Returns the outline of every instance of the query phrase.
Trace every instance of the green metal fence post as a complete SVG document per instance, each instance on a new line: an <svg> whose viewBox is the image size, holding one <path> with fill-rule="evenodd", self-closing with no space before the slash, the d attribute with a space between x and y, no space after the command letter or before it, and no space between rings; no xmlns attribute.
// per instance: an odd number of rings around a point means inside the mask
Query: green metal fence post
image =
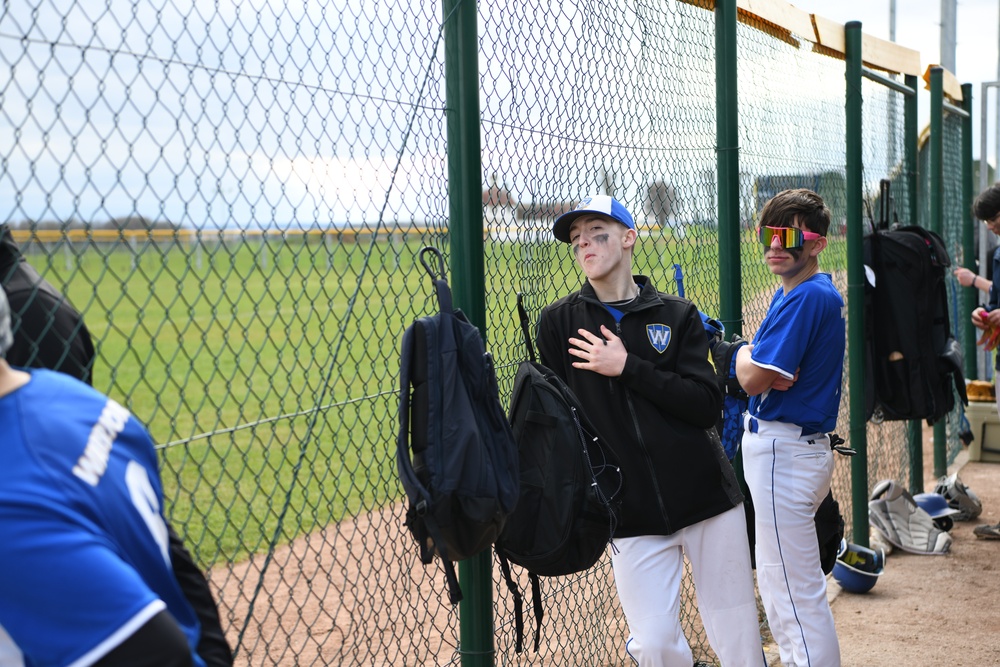
<svg viewBox="0 0 1000 667"><path fill-rule="evenodd" d="M456 308L460 306L471 322L479 327L486 339L485 287L480 130L477 3L460 0L443 0L445 43L445 68L451 256L453 289ZM494 643L492 559L490 550L459 563L459 576L464 598L459 607L461 664L465 667L486 667L494 665Z"/></svg>
<svg viewBox="0 0 1000 667"><path fill-rule="evenodd" d="M930 204L929 219L930 229L943 237L943 116L944 112L943 81L943 67L933 67L930 71L930 126L929 149L929 198ZM947 473L947 448L946 419L935 422L933 429L933 454L934 476L939 477Z"/></svg>
<svg viewBox="0 0 1000 667"><path fill-rule="evenodd" d="M861 22L853 21L845 24L846 94L846 165L847 243L849 379L850 444L858 453L851 458L852 478L852 542L867 547L869 543L867 445L865 398L864 289L862 203L862 75Z"/></svg>
<svg viewBox="0 0 1000 667"><path fill-rule="evenodd" d="M962 84L963 101L962 106L968 115L962 120L962 190L961 207L963 260L962 265L977 274L975 251L975 235L978 230L971 212L971 204L973 199L972 146L972 84ZM964 373L966 378L976 378L977 366L976 328L966 322L963 331ZM962 290L963 307L959 313L959 317L968 316L980 301L978 291L974 286Z"/></svg>
<svg viewBox="0 0 1000 667"><path fill-rule="evenodd" d="M908 217L904 220L904 224L917 225L919 216L919 191L920 187L919 172L919 130L918 107L918 94L904 96L904 142L905 180L907 196ZM905 85L917 92L920 78L915 75L905 75Z"/></svg>
<svg viewBox="0 0 1000 667"><path fill-rule="evenodd" d="M904 155L906 171L905 176L907 189L908 211L907 224L918 224L919 212L919 166L918 94L906 96L904 103ZM909 488L911 493L923 492L924 481L923 464L923 422L919 420L911 420L908 424L908 445L910 457ZM905 84L914 90L918 90L918 77L914 75L906 75Z"/></svg>
<svg viewBox="0 0 1000 667"><path fill-rule="evenodd" d="M944 195L942 186L944 178L944 67L931 67L931 132L928 146L929 152L928 169L930 173L930 186L928 190L930 197L930 230L944 238ZM948 472L948 436L946 420L940 419L934 425L934 476L939 477Z"/></svg>
<svg viewBox="0 0 1000 667"><path fill-rule="evenodd" d="M743 335L743 326L739 202L739 125L737 64L737 0L718 0L715 11L717 187L718 203L720 314L722 323L730 337L734 334ZM742 450L738 450L733 462L742 490L749 496L745 481L742 457Z"/></svg>
<svg viewBox="0 0 1000 667"><path fill-rule="evenodd" d="M719 253L720 311L722 322L729 333L743 334L739 207L739 147L737 61L737 0L719 0L715 8L716 78L716 114Z"/></svg>

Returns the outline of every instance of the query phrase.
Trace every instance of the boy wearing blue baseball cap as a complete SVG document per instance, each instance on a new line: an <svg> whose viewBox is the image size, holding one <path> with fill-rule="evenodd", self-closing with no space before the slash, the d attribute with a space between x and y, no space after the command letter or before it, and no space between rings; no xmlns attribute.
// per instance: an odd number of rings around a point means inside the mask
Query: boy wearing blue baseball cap
<svg viewBox="0 0 1000 667"><path fill-rule="evenodd" d="M629 626L628 654L642 666L690 666L695 661L678 619L685 555L691 564L700 612L711 645L725 666L764 666L742 495L735 474L720 445L707 434L719 417L722 397L709 358L708 344L697 308L688 300L658 292L647 277L632 274L632 254L638 235L633 218L622 204L607 194L585 198L576 209L557 218L552 231L556 239L569 244L585 279L581 289L543 308L539 319L538 344L542 362L568 383L597 429L612 445L619 458L625 482L620 518L615 530L611 557L618 595Z"/></svg>
<svg viewBox="0 0 1000 667"><path fill-rule="evenodd" d="M758 586L783 665L839 667L840 655L834 620L826 596L826 578L822 569L814 516L830 489L834 463L829 434L834 429L840 405L842 373L846 341L844 303L829 274L819 271L818 257L826 247L831 214L820 196L811 190L785 190L768 201L761 212L758 234L768 269L782 281L751 344L740 349L737 358L737 377L751 398L744 419L742 446L745 475L755 509L756 565Z"/></svg>

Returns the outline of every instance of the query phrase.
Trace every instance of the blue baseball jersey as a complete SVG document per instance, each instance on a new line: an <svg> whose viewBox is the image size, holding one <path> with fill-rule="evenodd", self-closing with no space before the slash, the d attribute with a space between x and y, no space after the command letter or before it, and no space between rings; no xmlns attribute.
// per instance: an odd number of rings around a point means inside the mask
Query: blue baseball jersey
<svg viewBox="0 0 1000 667"><path fill-rule="evenodd" d="M148 432L123 407L73 377L49 371L33 370L29 383L0 399L0 536L0 656L7 656L8 664L37 666L90 665L114 649L160 611L167 608L186 634L196 666L205 667L195 652L200 632L197 618L174 577L168 553L168 532L162 513L162 491L155 450Z"/></svg>
<svg viewBox="0 0 1000 667"><path fill-rule="evenodd" d="M780 287L772 300L766 316L753 340L752 361L758 366L777 371L789 380L798 372L799 378L788 391L771 390L750 398L749 412L760 419L795 424L810 433L830 432L835 428L841 397L843 366L846 344L846 322L843 300L828 274L819 273L811 277L787 294Z"/></svg>

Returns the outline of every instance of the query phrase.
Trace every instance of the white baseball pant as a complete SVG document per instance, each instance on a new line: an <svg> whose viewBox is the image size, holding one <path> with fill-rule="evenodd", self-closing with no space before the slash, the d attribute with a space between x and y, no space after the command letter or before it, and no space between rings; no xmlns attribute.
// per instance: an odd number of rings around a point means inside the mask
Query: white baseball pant
<svg viewBox="0 0 1000 667"><path fill-rule="evenodd" d="M742 446L745 478L750 490L755 513L757 582L771 631L778 646L782 664L786 667L840 667L840 651L833 617L826 595L826 578L822 570L814 518L820 504L829 491L834 467L833 454L828 436L824 434L802 435L802 428L790 424L757 420L745 414Z"/></svg>
<svg viewBox="0 0 1000 667"><path fill-rule="evenodd" d="M612 560L616 588L631 634L627 644L627 653L641 667L692 667L693 655L680 623L680 590L684 569L683 559L685 554L691 564L699 610L710 644L725 667L761 667L765 665L759 624L743 504L667 536L654 535L615 539Z"/></svg>

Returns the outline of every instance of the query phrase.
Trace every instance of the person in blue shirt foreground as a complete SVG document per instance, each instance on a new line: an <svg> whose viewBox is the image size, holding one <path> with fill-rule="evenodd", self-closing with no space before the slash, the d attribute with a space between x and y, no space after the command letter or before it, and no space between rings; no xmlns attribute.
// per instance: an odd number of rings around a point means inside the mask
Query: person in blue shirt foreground
<svg viewBox="0 0 1000 667"><path fill-rule="evenodd" d="M751 344L739 349L736 376L751 398L744 419L743 451L745 476L755 507L757 584L784 667L839 667L840 653L833 616L826 598L826 579L821 566L814 516L830 489L834 462L829 433L834 429L839 409L846 338L844 303L829 275L819 271L818 257L826 247L831 214L818 193L801 189L780 192L761 210L759 236L768 269L782 281Z"/></svg>
<svg viewBox="0 0 1000 667"><path fill-rule="evenodd" d="M25 258L8 225L0 223L0 285L6 296L11 313L12 343L4 356L11 366L49 369L62 372L91 385L96 364L96 351L83 317L63 294L43 277ZM217 604L204 573L171 524L167 522L170 557L175 576L186 598L197 614L201 629L198 653L208 667L233 667L233 653L221 625Z"/></svg>
<svg viewBox="0 0 1000 667"><path fill-rule="evenodd" d="M22 370L10 366L4 357L13 341L9 303L0 289L0 489L0 631L0 665L99 667L205 667L195 650L201 633L197 616L180 589L170 563L167 526L162 511L163 496L154 447L148 432L122 406L75 378L48 370Z"/></svg>

